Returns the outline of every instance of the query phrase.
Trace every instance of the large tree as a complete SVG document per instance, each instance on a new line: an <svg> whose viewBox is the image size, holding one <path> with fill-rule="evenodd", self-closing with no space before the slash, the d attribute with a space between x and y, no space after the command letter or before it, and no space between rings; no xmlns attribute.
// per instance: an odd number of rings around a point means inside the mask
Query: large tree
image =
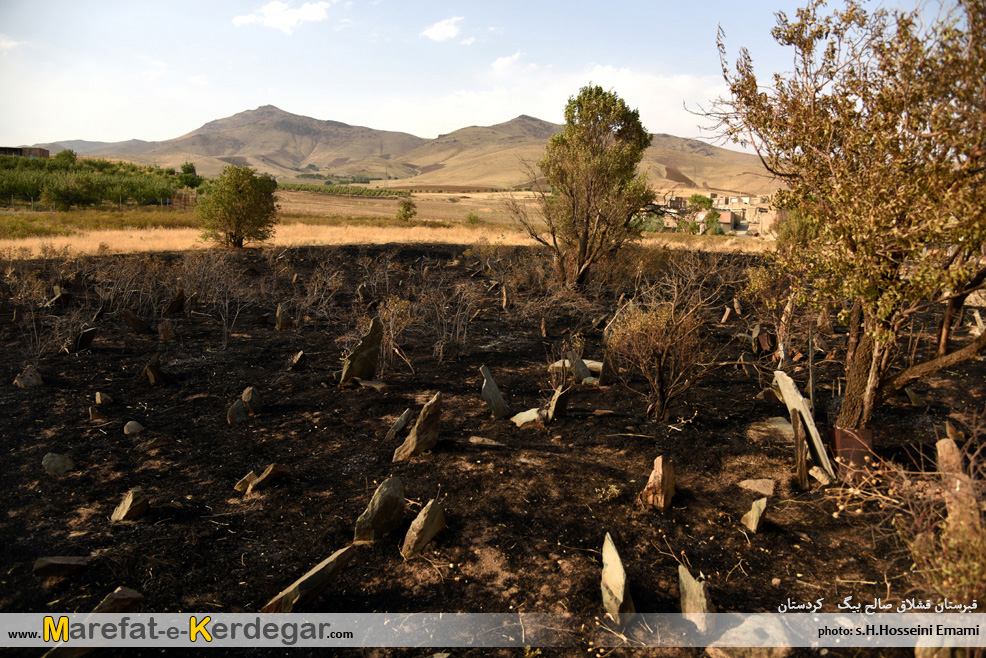
<svg viewBox="0 0 986 658"><path fill-rule="evenodd" d="M824 14L822 0L813 0L791 20L781 13L772 34L777 42L794 50L794 70L763 81L755 75L751 54L743 49L733 70L726 61L722 35L718 43L730 94L708 112L728 138L753 146L766 168L787 184L774 203L795 213L813 239L796 242L777 259L794 281L800 297L822 305L841 304L850 335L846 369L846 389L837 423L843 428L866 428L876 405L915 380L973 357L986 346L986 334L954 346L955 319L970 293L982 288L986 273L986 8L980 0L959 0L948 13L926 23L920 11L867 11L857 0L848 0L843 10ZM899 363L901 335L918 314L935 305L945 308L936 346L925 359L903 366Z"/></svg>
<svg viewBox="0 0 986 658"><path fill-rule="evenodd" d="M198 207L203 229L203 239L219 242L228 247L242 248L245 242L262 242L270 239L273 235L279 208L276 202L276 181L269 175L256 175L252 169L246 166L240 167L226 166Z"/></svg>
<svg viewBox="0 0 986 658"><path fill-rule="evenodd" d="M615 93L596 86L586 86L566 104L564 130L551 138L537 166L541 176L530 166L536 200L534 213L518 199L512 203L510 209L532 238L554 251L559 282L573 288L580 287L593 266L618 251L625 241L639 237L634 216L655 197L644 175L638 175L637 167L652 139L640 122L638 110L631 110Z"/></svg>

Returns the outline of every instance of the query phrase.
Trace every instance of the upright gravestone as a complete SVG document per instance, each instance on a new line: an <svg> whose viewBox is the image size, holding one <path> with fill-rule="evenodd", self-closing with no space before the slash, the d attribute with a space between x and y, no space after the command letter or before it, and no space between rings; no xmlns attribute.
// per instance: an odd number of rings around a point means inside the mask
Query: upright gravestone
<svg viewBox="0 0 986 658"><path fill-rule="evenodd" d="M442 400L441 393L437 392L433 398L423 407L416 422L405 442L394 452L393 462L403 461L427 451L433 449L437 442L442 410Z"/></svg>
<svg viewBox="0 0 986 658"><path fill-rule="evenodd" d="M379 317L374 317L367 332L345 361L340 379L340 384L344 385L355 379L366 380L372 380L375 374L383 332L383 326Z"/></svg>
<svg viewBox="0 0 986 658"><path fill-rule="evenodd" d="M400 478L394 477L386 480L377 488L368 506L358 519L355 526L354 542L364 542L377 540L397 529L403 520L406 506L403 483Z"/></svg>
<svg viewBox="0 0 986 658"><path fill-rule="evenodd" d="M481 373L484 379L481 393L483 399L489 407L494 419L501 419L509 416L509 411L497 385L494 380L491 373L486 365L481 366Z"/></svg>
<svg viewBox="0 0 986 658"><path fill-rule="evenodd" d="M635 614L634 604L628 588L625 571L614 543L609 533L605 536L602 554L603 564L601 582L602 597L605 611L620 626L626 625Z"/></svg>

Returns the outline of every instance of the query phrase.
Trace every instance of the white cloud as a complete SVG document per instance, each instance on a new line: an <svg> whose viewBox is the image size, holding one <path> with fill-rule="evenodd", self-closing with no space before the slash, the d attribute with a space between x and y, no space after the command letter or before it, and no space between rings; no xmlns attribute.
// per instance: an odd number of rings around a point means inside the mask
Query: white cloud
<svg viewBox="0 0 986 658"><path fill-rule="evenodd" d="M252 14L234 17L233 22L236 27L255 24L282 31L287 35L291 34L293 29L307 22L318 22L328 18L328 9L333 2L323 1L311 3L307 2L297 8L290 7L287 3L275 0L265 5Z"/></svg>
<svg viewBox="0 0 986 658"><path fill-rule="evenodd" d="M24 44L24 42L15 41L9 37L4 34L0 34L0 53L6 54L8 52Z"/></svg>
<svg viewBox="0 0 986 658"><path fill-rule="evenodd" d="M202 87L208 86L208 78L205 76L198 75L188 78L188 82L193 85L197 86Z"/></svg>
<svg viewBox="0 0 986 658"><path fill-rule="evenodd" d="M522 53L519 51L512 55L498 58L493 62L491 66L494 71L498 73L502 73L506 72L512 68L518 63Z"/></svg>
<svg viewBox="0 0 986 658"><path fill-rule="evenodd" d="M421 32L419 36L426 37L434 41L440 42L455 38L459 34L460 30L456 23L463 20L463 17L453 17L438 22Z"/></svg>
<svg viewBox="0 0 986 658"><path fill-rule="evenodd" d="M460 43L467 46L471 45L476 42L476 38L474 37L469 37L467 38L462 40Z"/></svg>

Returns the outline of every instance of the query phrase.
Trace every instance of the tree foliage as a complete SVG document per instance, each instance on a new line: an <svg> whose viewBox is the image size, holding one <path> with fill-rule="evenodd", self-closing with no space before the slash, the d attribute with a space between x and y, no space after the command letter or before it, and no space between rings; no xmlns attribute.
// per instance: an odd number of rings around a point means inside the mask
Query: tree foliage
<svg viewBox="0 0 986 658"><path fill-rule="evenodd" d="M400 221L409 222L417 213L416 204L410 199L404 199L400 201L397 217Z"/></svg>
<svg viewBox="0 0 986 658"><path fill-rule="evenodd" d="M209 193L198 203L198 210L203 228L202 239L218 242L224 246L242 248L246 242L264 242L273 236L279 208L276 201L277 182L267 174L258 176L249 166L238 167L230 165L225 167L220 177L212 183Z"/></svg>
<svg viewBox="0 0 986 658"><path fill-rule="evenodd" d="M640 237L634 221L635 215L655 198L644 175L637 175L637 167L652 139L640 122L638 110L632 110L612 91L608 92L597 86L587 86L569 100L565 110L566 123L563 131L551 138L537 167L541 174L529 167L537 203L534 212L517 200L511 202L508 209L534 239L554 251L559 282L574 288L580 286L593 266L617 252L624 242Z"/></svg>
<svg viewBox="0 0 986 658"><path fill-rule="evenodd" d="M794 72L775 75L769 85L755 75L751 54L743 49L733 71L726 61L722 34L718 43L730 96L717 102L709 113L723 135L754 147L766 168L786 183L774 204L798 218L800 234L814 236L780 252L779 262L793 279L798 299L823 305L844 304L843 320L850 325L850 349L846 364L847 387L838 422L839 427L866 427L876 404L915 380L969 358L986 346L986 336L953 350L950 341L954 321L970 292L982 287L986 274L986 203L983 195L986 171L986 5L976 0L959 0L949 13L925 24L919 11L866 10L857 0L848 0L843 10L824 15L822 0L813 0L791 20L781 13L772 34L779 44L794 48ZM901 334L918 312L943 301L947 306L936 350L929 359L902 369L896 366Z"/></svg>

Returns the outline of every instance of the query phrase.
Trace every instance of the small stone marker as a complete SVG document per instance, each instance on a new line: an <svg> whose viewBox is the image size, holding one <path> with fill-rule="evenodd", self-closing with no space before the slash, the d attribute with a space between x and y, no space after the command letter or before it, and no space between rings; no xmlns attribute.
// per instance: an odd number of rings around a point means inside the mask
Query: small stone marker
<svg viewBox="0 0 986 658"><path fill-rule="evenodd" d="M95 393L95 401L97 405L104 405L112 403L112 398L108 394L100 392Z"/></svg>
<svg viewBox="0 0 986 658"><path fill-rule="evenodd" d="M155 353L145 366L140 377L147 379L152 387L159 387L167 385L170 381L168 377L160 368L160 353Z"/></svg>
<svg viewBox="0 0 986 658"><path fill-rule="evenodd" d="M748 479L738 483L738 486L747 490L769 497L774 495L775 485L775 481L771 479Z"/></svg>
<svg viewBox="0 0 986 658"><path fill-rule="evenodd" d="M609 358L604 358L601 365L597 384L602 387L610 386L616 383L617 379L617 373Z"/></svg>
<svg viewBox="0 0 986 658"><path fill-rule="evenodd" d="M383 326L379 316L373 318L370 327L359 343L345 360L339 384L343 385L355 379L366 380L372 380L375 375L380 346L383 335Z"/></svg>
<svg viewBox="0 0 986 658"><path fill-rule="evenodd" d="M525 428L537 424L542 424L543 422L542 414L540 409L534 408L514 415L510 420L519 428Z"/></svg>
<svg viewBox="0 0 986 658"><path fill-rule="evenodd" d="M168 304L164 307L164 315L174 315L182 313L184 311L185 301L184 289L179 289Z"/></svg>
<svg viewBox="0 0 986 658"><path fill-rule="evenodd" d="M44 469L48 474L56 476L62 475L67 472L75 469L75 463L71 458L65 455L54 453L47 453L42 460L42 465Z"/></svg>
<svg viewBox="0 0 986 658"><path fill-rule="evenodd" d="M114 511L111 517L111 521L116 522L134 520L144 515L149 509L149 502L141 487L136 487L127 492L123 500Z"/></svg>
<svg viewBox="0 0 986 658"><path fill-rule="evenodd" d="M157 329L159 340L164 342L168 342L176 340L177 336L173 323L170 319L165 319L159 323Z"/></svg>
<svg viewBox="0 0 986 658"><path fill-rule="evenodd" d="M835 474L827 455L826 448L812 419L813 417L809 402L803 398L792 379L782 371L775 371L771 387L776 387L780 390L781 396L792 418L795 413L800 413L804 427L807 431L807 436L809 451L815 464L821 467L827 475L834 478Z"/></svg>
<svg viewBox="0 0 986 658"><path fill-rule="evenodd" d="M640 499L643 504L658 508L663 512L670 509L675 492L675 475L673 464L663 456L658 456L654 461L654 467L646 485L640 495Z"/></svg>
<svg viewBox="0 0 986 658"><path fill-rule="evenodd" d="M825 487L831 485L834 480L826 474L819 466L813 466L809 471L809 475L815 479L821 486Z"/></svg>
<svg viewBox="0 0 986 658"><path fill-rule="evenodd" d="M742 316L743 312L743 306L738 298L734 297L733 302L733 309L738 316Z"/></svg>
<svg viewBox="0 0 986 658"><path fill-rule="evenodd" d="M585 380L592 376L591 372L586 364L578 355L573 352L569 356L570 367L577 384L581 384Z"/></svg>
<svg viewBox="0 0 986 658"><path fill-rule="evenodd" d="M284 477L289 473L289 469L282 465L275 463L271 463L259 477L249 483L245 495L249 495L255 491L268 487L274 482Z"/></svg>
<svg viewBox="0 0 986 658"><path fill-rule="evenodd" d="M573 387L564 388L561 386L557 386L547 408L545 419L545 423L551 423L556 419L564 416L567 410L567 405L570 397L571 391Z"/></svg>
<svg viewBox="0 0 986 658"><path fill-rule="evenodd" d="M501 419L509 416L509 411L497 385L494 380L491 373L486 365L481 366L481 373L484 379L481 391L482 397L490 409L494 419Z"/></svg>
<svg viewBox="0 0 986 658"><path fill-rule="evenodd" d="M923 407L927 406L927 404L922 397L910 388L906 386L904 390L912 406L919 407Z"/></svg>
<svg viewBox="0 0 986 658"><path fill-rule="evenodd" d="M306 361L306 356L304 351L298 351L292 358L289 363L288 370L293 371L298 371L303 369Z"/></svg>
<svg viewBox="0 0 986 658"><path fill-rule="evenodd" d="M94 339L98 330L94 327L89 327L74 335L64 347L65 351L69 353L78 353L91 348Z"/></svg>
<svg viewBox="0 0 986 658"><path fill-rule="evenodd" d="M28 365L14 380L14 385L22 389L29 389L43 386L43 379L34 365Z"/></svg>
<svg viewBox="0 0 986 658"><path fill-rule="evenodd" d="M250 485L259 478L255 471L251 470L248 474L239 480L234 486L234 490L241 493L245 493L249 488Z"/></svg>
<svg viewBox="0 0 986 658"><path fill-rule="evenodd" d="M120 312L127 323L136 334L152 334L153 331L148 323L134 315L131 311L124 309Z"/></svg>
<svg viewBox="0 0 986 658"><path fill-rule="evenodd" d="M764 514L768 500L765 496L755 501L752 505L750 510L741 518L741 523L754 534L758 533L764 518Z"/></svg>
<svg viewBox="0 0 986 658"><path fill-rule="evenodd" d="M91 562L91 558L87 556L78 557L74 556L54 556L38 558L33 565L33 572L35 576L42 579L53 578L63 578L73 574L88 566Z"/></svg>
<svg viewBox="0 0 986 658"><path fill-rule="evenodd" d="M368 388L380 392L384 392L389 388L388 385L383 382L375 380L366 380L353 378L361 388Z"/></svg>
<svg viewBox="0 0 986 658"><path fill-rule="evenodd" d="M315 599L344 566L353 558L357 550L355 546L351 545L336 552L313 568L266 604L261 611L265 613L292 612L297 608Z"/></svg>
<svg viewBox="0 0 986 658"><path fill-rule="evenodd" d="M241 395L241 399L247 412L251 415L258 415L263 407L260 393L252 386L245 389Z"/></svg>
<svg viewBox="0 0 986 658"><path fill-rule="evenodd" d="M393 477L386 480L377 488L367 508L358 519L355 527L354 542L370 542L381 538L397 529L403 521L406 505L403 482L399 478Z"/></svg>
<svg viewBox="0 0 986 658"><path fill-rule="evenodd" d="M504 448L508 447L507 445L497 441L483 437L477 436L470 436L467 441L471 444L494 448Z"/></svg>
<svg viewBox="0 0 986 658"><path fill-rule="evenodd" d="M634 604L628 589L625 571L614 543L609 533L607 533L604 540L602 555L603 562L601 584L602 596L604 608L609 616L620 626L625 626L635 614Z"/></svg>
<svg viewBox="0 0 986 658"><path fill-rule="evenodd" d="M293 321L283 306L279 304L276 310L275 317L275 330L282 331L291 328L293 325Z"/></svg>
<svg viewBox="0 0 986 658"><path fill-rule="evenodd" d="M412 408L407 408L392 426L385 436L385 441L389 442L396 438L396 437L408 424L412 416Z"/></svg>
<svg viewBox="0 0 986 658"><path fill-rule="evenodd" d="M404 443L394 452L393 462L402 461L430 450L436 446L441 419L442 405L442 399L441 392L437 392L431 400L424 405L414 426Z"/></svg>
<svg viewBox="0 0 986 658"><path fill-rule="evenodd" d="M712 618L709 613L714 613L714 609L708 597L705 583L694 579L684 565L679 564L678 568L681 612L684 618L694 623L701 633L707 633L712 630Z"/></svg>
<svg viewBox="0 0 986 658"><path fill-rule="evenodd" d="M406 535L401 551L402 556L407 559L416 555L432 540L437 533L446 528L444 511L440 503L435 500L431 499L413 521Z"/></svg>
<svg viewBox="0 0 986 658"><path fill-rule="evenodd" d="M245 404L241 398L232 403L227 412L227 421L229 425L240 424L248 421L248 412Z"/></svg>
<svg viewBox="0 0 986 658"><path fill-rule="evenodd" d="M118 613L131 612L135 610L142 604L144 597L137 592L131 589L123 587L118 587L111 593L106 596L96 607L93 611L95 613Z"/></svg>
<svg viewBox="0 0 986 658"><path fill-rule="evenodd" d="M127 435L134 435L138 434L143 431L145 427L137 421L131 420L126 423L124 427L124 433Z"/></svg>

